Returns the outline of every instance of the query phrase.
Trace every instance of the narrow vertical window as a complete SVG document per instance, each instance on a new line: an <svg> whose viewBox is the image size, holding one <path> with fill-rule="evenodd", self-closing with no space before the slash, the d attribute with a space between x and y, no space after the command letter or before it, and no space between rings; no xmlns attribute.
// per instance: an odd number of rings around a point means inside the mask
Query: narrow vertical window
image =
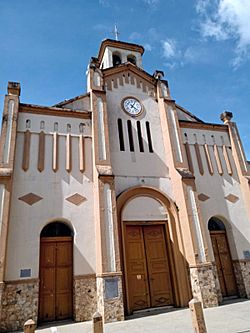
<svg viewBox="0 0 250 333"><path fill-rule="evenodd" d="M149 152L152 153L153 153L153 149L152 140L151 136L150 125L148 121L146 121L146 128L148 143Z"/></svg>
<svg viewBox="0 0 250 333"><path fill-rule="evenodd" d="M118 119L118 133L119 137L120 151L125 151L124 139L123 130L122 119Z"/></svg>
<svg viewBox="0 0 250 333"><path fill-rule="evenodd" d="M127 123L128 134L129 140L130 151L133 152L134 152L134 147L133 132L132 127L131 120L128 120Z"/></svg>
<svg viewBox="0 0 250 333"><path fill-rule="evenodd" d="M137 121L137 131L139 146L140 152L144 152L144 148L142 134L140 121Z"/></svg>

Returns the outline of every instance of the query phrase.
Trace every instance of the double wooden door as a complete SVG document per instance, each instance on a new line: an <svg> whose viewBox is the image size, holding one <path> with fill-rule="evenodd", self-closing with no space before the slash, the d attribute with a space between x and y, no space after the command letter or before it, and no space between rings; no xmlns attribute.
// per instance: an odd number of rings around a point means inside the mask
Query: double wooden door
<svg viewBox="0 0 250 333"><path fill-rule="evenodd" d="M46 237L41 238L40 251L40 284L39 307L39 322L48 321L60 320L72 318L72 237Z"/></svg>
<svg viewBox="0 0 250 333"><path fill-rule="evenodd" d="M152 307L171 305L174 303L172 289L169 264L165 234L165 225L130 225L126 224L125 241L126 273L126 286L127 292L128 312L130 313L136 310Z"/></svg>
<svg viewBox="0 0 250 333"><path fill-rule="evenodd" d="M237 295L237 289L234 272L232 260L228 243L226 233L225 231L210 231L210 232L215 260L222 294L223 297Z"/></svg>

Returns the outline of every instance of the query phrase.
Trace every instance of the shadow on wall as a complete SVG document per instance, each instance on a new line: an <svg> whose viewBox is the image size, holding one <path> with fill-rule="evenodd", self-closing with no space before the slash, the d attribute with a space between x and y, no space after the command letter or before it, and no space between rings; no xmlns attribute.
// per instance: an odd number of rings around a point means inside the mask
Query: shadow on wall
<svg viewBox="0 0 250 333"><path fill-rule="evenodd" d="M218 274L220 287L223 296L237 295L241 297L245 297L250 293L246 289L250 281L246 282L246 276L243 272L240 262L245 255L240 256L238 252L235 238L242 248L249 249L245 251L250 254L250 243L239 229L237 229L235 225L230 224L226 219L220 216L216 216L209 219L208 228L210 232L210 240L212 244L212 249ZM233 287L234 283L236 283L236 287ZM232 271L230 267L232 264ZM229 249L229 255L227 252Z"/></svg>

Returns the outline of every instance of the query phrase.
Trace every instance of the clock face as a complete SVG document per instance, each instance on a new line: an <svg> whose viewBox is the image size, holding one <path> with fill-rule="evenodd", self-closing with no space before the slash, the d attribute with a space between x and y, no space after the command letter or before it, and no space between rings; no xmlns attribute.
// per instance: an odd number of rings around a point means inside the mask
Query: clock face
<svg viewBox="0 0 250 333"><path fill-rule="evenodd" d="M128 97L124 99L123 98L122 105L123 109L129 114L132 116L138 116L142 111L142 106L140 102L136 99L132 97Z"/></svg>

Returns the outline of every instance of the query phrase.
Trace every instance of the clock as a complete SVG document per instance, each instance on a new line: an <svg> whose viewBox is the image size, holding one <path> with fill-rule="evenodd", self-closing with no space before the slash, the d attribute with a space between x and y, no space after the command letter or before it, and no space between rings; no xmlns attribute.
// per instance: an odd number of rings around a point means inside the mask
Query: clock
<svg viewBox="0 0 250 333"><path fill-rule="evenodd" d="M133 97L127 97L123 99L121 103L122 105L123 110L127 113L132 116L137 116L141 114L143 110L142 103L141 105L140 101Z"/></svg>

